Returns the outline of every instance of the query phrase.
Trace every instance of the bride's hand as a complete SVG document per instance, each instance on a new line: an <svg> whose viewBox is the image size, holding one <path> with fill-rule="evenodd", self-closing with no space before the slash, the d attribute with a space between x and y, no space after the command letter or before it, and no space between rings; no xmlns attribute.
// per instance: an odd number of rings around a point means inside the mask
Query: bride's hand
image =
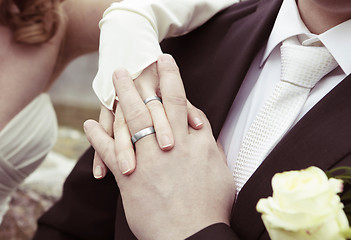
<svg viewBox="0 0 351 240"><path fill-rule="evenodd" d="M162 104L158 101L148 101L147 106L151 115L157 138L158 145L163 151L167 151L173 148L174 144L174 136L166 115ZM138 78L134 80L134 84L143 100L156 96L162 98L159 88L159 78L156 67L156 63L154 63L147 68L146 68ZM133 146L130 138L127 134L115 140L118 145L118 155L127 155L131 157L130 161L124 164L120 163L120 167L123 173L128 175L132 173L136 166L135 156ZM108 135L109 134L113 138L113 131L114 117L111 111L102 105L100 113L99 122ZM190 126L195 129L201 129L203 123L200 114L193 105L189 102L187 103L188 115L188 121ZM107 171L107 167L99 154L95 153L93 167L93 173L95 178L100 179L106 175ZM121 116L123 116L122 112Z"/></svg>

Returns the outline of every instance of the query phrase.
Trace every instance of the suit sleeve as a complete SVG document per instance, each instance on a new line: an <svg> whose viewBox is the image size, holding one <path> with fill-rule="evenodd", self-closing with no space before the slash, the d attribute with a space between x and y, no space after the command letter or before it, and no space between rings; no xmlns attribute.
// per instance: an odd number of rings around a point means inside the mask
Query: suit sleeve
<svg viewBox="0 0 351 240"><path fill-rule="evenodd" d="M115 93L112 81L112 73L117 68L122 67L127 69L134 79L148 66L156 61L158 56L162 53L159 44L164 38L177 36L185 34L201 25L214 15L219 11L239 1L239 0L164 0L130 0L117 3L113 3L105 12L99 25L101 30L100 38L99 57L99 65L98 72L93 82L93 87L95 92L100 100L107 108L111 109L115 98Z"/></svg>
<svg viewBox="0 0 351 240"><path fill-rule="evenodd" d="M223 223L218 223L209 226L206 228L198 232L186 239L187 240L214 240L212 239L221 240L239 240L239 238L231 228L227 225Z"/></svg>
<svg viewBox="0 0 351 240"><path fill-rule="evenodd" d="M38 221L38 228L32 240L57 240L98 239L114 239L117 202L119 194L119 190L117 186L113 175L109 172L105 178L97 181L92 175L91 170L94 154L93 148L89 148L80 159L68 177L65 182L61 199L52 206Z"/></svg>

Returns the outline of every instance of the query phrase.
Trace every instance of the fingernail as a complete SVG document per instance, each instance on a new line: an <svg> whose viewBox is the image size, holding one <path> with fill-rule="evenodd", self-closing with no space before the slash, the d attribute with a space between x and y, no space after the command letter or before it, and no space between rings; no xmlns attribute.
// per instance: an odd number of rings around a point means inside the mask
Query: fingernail
<svg viewBox="0 0 351 240"><path fill-rule="evenodd" d="M91 127L91 121L90 120L86 120L83 124L83 127L85 131Z"/></svg>
<svg viewBox="0 0 351 240"><path fill-rule="evenodd" d="M173 57L171 55L167 54L164 54L160 56L159 61L162 62L169 63L173 63L174 61Z"/></svg>
<svg viewBox="0 0 351 240"><path fill-rule="evenodd" d="M131 167L131 165L129 161L124 159L125 160L121 160L119 163L119 167L123 175L124 175L128 173L132 170Z"/></svg>
<svg viewBox="0 0 351 240"><path fill-rule="evenodd" d="M160 140L161 149L166 149L170 147L171 145L172 147L172 143L170 138L168 137L170 136L164 135L163 135Z"/></svg>
<svg viewBox="0 0 351 240"><path fill-rule="evenodd" d="M97 165L94 170L94 176L97 180L98 179L102 178L102 170L101 166Z"/></svg>
<svg viewBox="0 0 351 240"><path fill-rule="evenodd" d="M194 121L195 127L199 127L199 126L203 125L202 121L197 117L193 119L195 120Z"/></svg>

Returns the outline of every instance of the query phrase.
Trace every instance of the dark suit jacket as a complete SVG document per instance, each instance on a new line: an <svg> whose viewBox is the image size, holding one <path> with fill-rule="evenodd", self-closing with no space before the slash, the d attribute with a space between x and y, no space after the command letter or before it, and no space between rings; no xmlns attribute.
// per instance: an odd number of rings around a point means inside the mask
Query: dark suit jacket
<svg viewBox="0 0 351 240"><path fill-rule="evenodd" d="M257 53L266 43L283 0L251 0L232 6L218 14L200 28L182 37L168 40L163 43L163 50L174 56L180 68L188 98L193 104L205 112L211 123L214 135L218 136L233 101L253 59ZM350 75L310 110L281 141L265 160L241 190L232 213L231 226L216 224L208 227L190 237L191 240L224 239L269 239L267 232L255 207L259 199L272 195L271 179L275 173L295 169L301 169L314 165L326 170L339 165L351 165L351 110L351 76ZM34 239L135 239L127 224L117 186L111 173L105 180L94 180L91 173L93 150L89 149L82 157L66 182L62 199L39 220L39 228Z"/></svg>

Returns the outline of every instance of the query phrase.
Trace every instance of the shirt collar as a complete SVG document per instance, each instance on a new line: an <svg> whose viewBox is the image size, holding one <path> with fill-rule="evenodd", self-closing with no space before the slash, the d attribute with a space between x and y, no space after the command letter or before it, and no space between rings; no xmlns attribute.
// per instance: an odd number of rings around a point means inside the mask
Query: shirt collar
<svg viewBox="0 0 351 240"><path fill-rule="evenodd" d="M288 38L294 36L299 36L299 40L304 44L308 42L320 41L330 52L346 75L351 74L351 63L350 59L351 47L351 19L338 25L319 35L312 34L304 24L300 16L295 0L284 0L267 43L260 66L262 66L276 46L277 47L283 41Z"/></svg>
<svg viewBox="0 0 351 240"><path fill-rule="evenodd" d="M351 53L351 19L338 25L319 35L318 36L319 39L323 44L329 51L337 62L345 74L347 75L351 74L351 59L350 61Z"/></svg>
<svg viewBox="0 0 351 240"><path fill-rule="evenodd" d="M267 44L261 63L261 67L265 61L266 61L273 49L283 41L288 38L298 35L302 34L306 34L310 35L311 34L305 25L300 17L295 0L284 0L282 4L281 8L277 16L276 20L269 38Z"/></svg>

